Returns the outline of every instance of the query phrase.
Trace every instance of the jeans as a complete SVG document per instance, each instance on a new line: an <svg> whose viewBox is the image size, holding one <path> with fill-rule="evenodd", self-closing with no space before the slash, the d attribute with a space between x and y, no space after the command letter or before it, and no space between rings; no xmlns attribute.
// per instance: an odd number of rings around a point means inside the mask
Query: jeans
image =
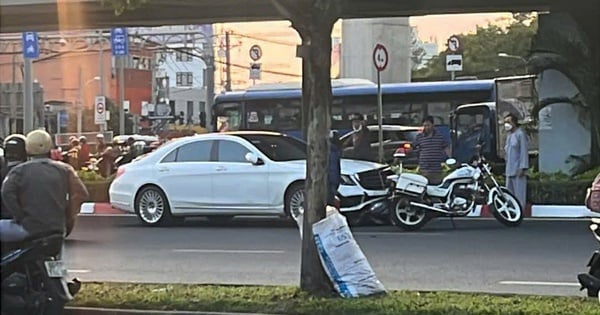
<svg viewBox="0 0 600 315"><path fill-rule="evenodd" d="M15 220L9 219L0 220L0 241L5 242L18 242L23 240L29 236L29 233L19 224Z"/></svg>
<svg viewBox="0 0 600 315"><path fill-rule="evenodd" d="M329 183L328 186L328 190L327 205L334 206L335 204L335 198L339 185L338 183L337 185L335 184Z"/></svg>

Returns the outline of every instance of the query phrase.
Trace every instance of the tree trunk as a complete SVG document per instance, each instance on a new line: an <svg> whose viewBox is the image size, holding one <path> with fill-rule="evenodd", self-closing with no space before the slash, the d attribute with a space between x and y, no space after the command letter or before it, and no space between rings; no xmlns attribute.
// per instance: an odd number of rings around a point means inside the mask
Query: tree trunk
<svg viewBox="0 0 600 315"><path fill-rule="evenodd" d="M328 161L329 152L328 135L331 123L331 106L332 100L331 77L331 34L333 26L339 15L340 1L320 0L304 1L296 8L286 7L291 13L292 26L297 30L301 37L303 44L300 54L303 58L303 112L307 119L303 124L307 131L305 135L308 145L308 153L305 188L306 193L303 229L301 275L300 287L305 291L317 296L330 296L333 291L331 283L322 267L312 231L312 225L324 218L326 212Z"/></svg>

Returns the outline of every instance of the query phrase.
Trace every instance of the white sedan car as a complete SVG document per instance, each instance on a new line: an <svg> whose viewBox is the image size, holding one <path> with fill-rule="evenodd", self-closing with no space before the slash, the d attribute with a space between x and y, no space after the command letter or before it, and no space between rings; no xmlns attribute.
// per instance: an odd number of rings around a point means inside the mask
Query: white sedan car
<svg viewBox="0 0 600 315"><path fill-rule="evenodd" d="M110 202L113 207L136 214L145 225L160 225L172 223L189 216L206 216L210 219L222 221L241 215L270 215L289 216L295 220L304 209L304 184L306 168L306 144L301 140L277 133L267 132L233 132L229 133L213 133L181 138L168 143L142 158L119 168L117 175L109 190ZM338 191L342 212L360 211L372 204L385 199L387 192L385 182L387 174L384 165L369 162L343 159L341 163L342 183Z"/></svg>

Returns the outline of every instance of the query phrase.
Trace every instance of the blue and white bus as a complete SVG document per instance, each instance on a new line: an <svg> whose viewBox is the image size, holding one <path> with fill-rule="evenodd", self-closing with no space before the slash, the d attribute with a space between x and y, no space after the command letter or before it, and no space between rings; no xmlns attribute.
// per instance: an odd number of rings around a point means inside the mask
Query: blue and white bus
<svg viewBox="0 0 600 315"><path fill-rule="evenodd" d="M495 80L466 80L462 81L452 81L382 84L383 102L383 124L394 125L419 126L425 116L433 116L438 129L450 140L450 127L449 114L461 104L490 102L496 101L496 89ZM244 91L227 92L216 96L213 111L213 130L222 130L226 126L226 130L266 130L280 132L302 138L301 125L301 83L288 83L286 84L268 84L255 86ZM332 80L333 99L332 110L332 128L344 133L352 128L348 116L354 113L363 114L369 124L377 124L377 85L369 81L357 79Z"/></svg>

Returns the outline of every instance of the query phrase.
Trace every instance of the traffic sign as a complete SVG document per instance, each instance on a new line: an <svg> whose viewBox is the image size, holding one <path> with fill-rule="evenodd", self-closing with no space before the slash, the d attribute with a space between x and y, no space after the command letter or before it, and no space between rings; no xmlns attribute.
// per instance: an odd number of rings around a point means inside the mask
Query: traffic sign
<svg viewBox="0 0 600 315"><path fill-rule="evenodd" d="M105 97L103 96L97 96L95 97L94 116L95 124L99 124L98 125L107 123L106 122L106 110Z"/></svg>
<svg viewBox="0 0 600 315"><path fill-rule="evenodd" d="M380 44L377 44L374 49L373 52L373 61L376 68L379 72L385 70L388 64L388 54L387 50L384 45Z"/></svg>
<svg viewBox="0 0 600 315"><path fill-rule="evenodd" d="M252 63L250 66L250 73L249 78L253 80L260 80L261 78L261 63Z"/></svg>
<svg viewBox="0 0 600 315"><path fill-rule="evenodd" d="M252 60L254 61L258 61L262 56L262 50L260 46L258 45L254 45L250 48L249 53L249 55Z"/></svg>
<svg viewBox="0 0 600 315"><path fill-rule="evenodd" d="M451 36L448 40L447 44L448 48L448 50L454 53L460 51L462 47L461 46L459 38L456 36Z"/></svg>
<svg viewBox="0 0 600 315"><path fill-rule="evenodd" d="M463 71L463 56L459 54L454 55L450 54L446 56L446 70L450 72L461 71Z"/></svg>
<svg viewBox="0 0 600 315"><path fill-rule="evenodd" d="M127 56L129 52L128 49L128 36L127 29L123 27L118 27L111 30L111 48L113 56Z"/></svg>
<svg viewBox="0 0 600 315"><path fill-rule="evenodd" d="M38 58L39 56L39 47L38 36L37 32L24 32L22 35L23 54L24 58L31 59Z"/></svg>

